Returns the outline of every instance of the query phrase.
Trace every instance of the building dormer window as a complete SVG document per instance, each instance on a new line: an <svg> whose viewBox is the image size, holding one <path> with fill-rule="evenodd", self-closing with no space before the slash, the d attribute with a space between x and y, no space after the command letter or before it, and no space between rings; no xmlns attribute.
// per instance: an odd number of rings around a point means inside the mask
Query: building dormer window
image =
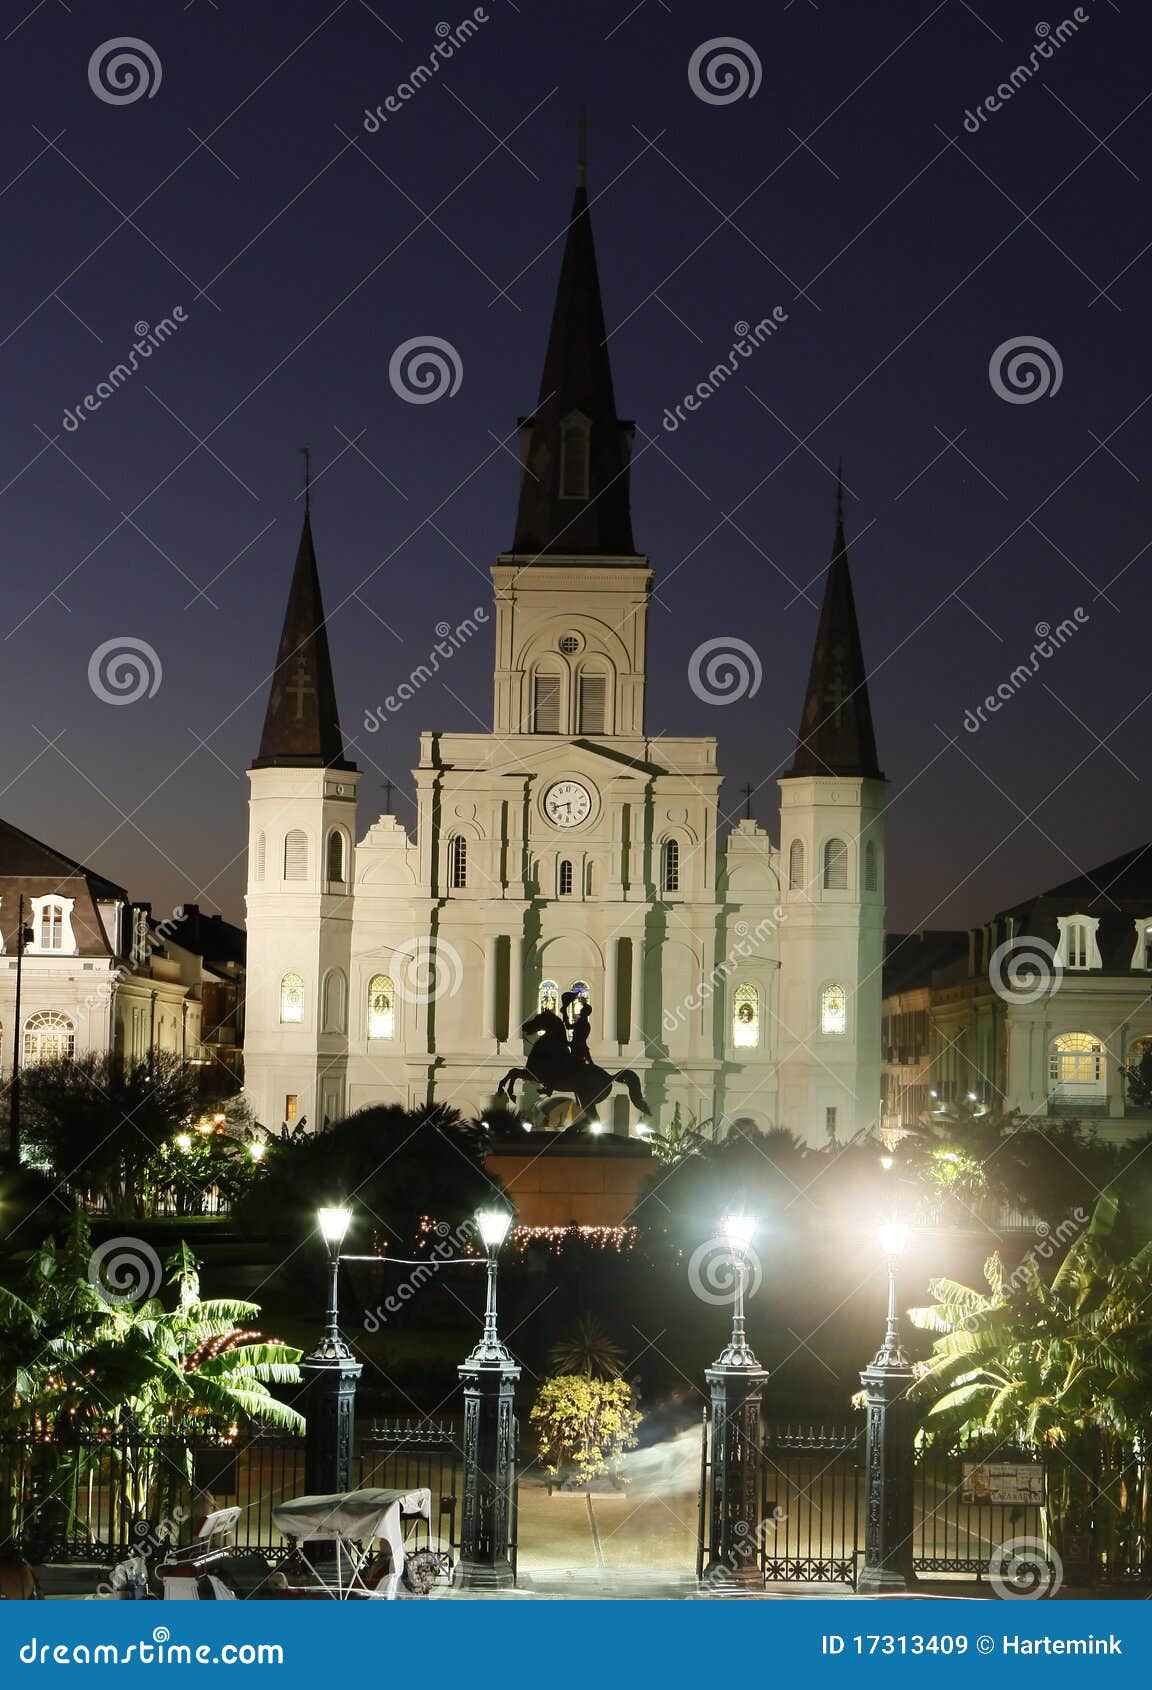
<svg viewBox="0 0 1152 1690"><path fill-rule="evenodd" d="M589 495L590 441L590 426L588 419L577 413L563 420L561 431L561 455L560 496L564 499L587 499Z"/></svg>
<svg viewBox="0 0 1152 1690"><path fill-rule="evenodd" d="M73 899L52 895L31 898L31 925L32 937L27 949L38 954L76 954L77 949L72 926Z"/></svg>
<svg viewBox="0 0 1152 1690"><path fill-rule="evenodd" d="M1067 970L1086 970L1100 968L1102 964L1097 942L1098 919L1081 914L1058 918L1059 938L1058 955L1061 965Z"/></svg>
<svg viewBox="0 0 1152 1690"><path fill-rule="evenodd" d="M1130 966L1134 969L1152 972L1152 918L1142 918L1135 923L1135 947Z"/></svg>

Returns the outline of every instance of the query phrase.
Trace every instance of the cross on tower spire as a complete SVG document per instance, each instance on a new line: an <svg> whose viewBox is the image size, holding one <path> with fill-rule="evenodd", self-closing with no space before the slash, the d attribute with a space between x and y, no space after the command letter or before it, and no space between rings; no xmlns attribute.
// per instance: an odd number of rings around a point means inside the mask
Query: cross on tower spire
<svg viewBox="0 0 1152 1690"><path fill-rule="evenodd" d="M304 487L305 503L305 511L310 513L310 498L311 478L310 465L311 447L309 443L298 448L305 459L305 483Z"/></svg>
<svg viewBox="0 0 1152 1690"><path fill-rule="evenodd" d="M577 180L580 185L586 184L587 168L587 135L590 128L596 126L588 120L587 105L581 102L578 119L567 126L577 131Z"/></svg>

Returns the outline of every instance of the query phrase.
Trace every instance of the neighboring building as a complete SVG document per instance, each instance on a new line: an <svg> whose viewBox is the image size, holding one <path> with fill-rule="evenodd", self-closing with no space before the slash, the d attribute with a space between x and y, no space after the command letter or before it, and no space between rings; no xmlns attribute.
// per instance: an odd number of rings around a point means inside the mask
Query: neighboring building
<svg viewBox="0 0 1152 1690"><path fill-rule="evenodd" d="M931 1020L931 1057L921 1076L942 1103L974 1098L992 1108L1022 1111L1028 1117L1066 1116L1093 1121L1112 1137L1150 1130L1152 1119L1127 1096L1123 1073L1152 1039L1152 847L1145 845L999 913L989 923L964 935L962 953L943 957L926 944L920 970L913 967L910 939L895 952L900 971L886 976L885 1025L895 1029L904 1007L928 1008Z"/></svg>
<svg viewBox="0 0 1152 1690"><path fill-rule="evenodd" d="M882 1120L888 1126L914 1126L933 1105L933 980L937 972L949 966L968 950L966 933L928 929L920 933L888 935L883 972L882 1051Z"/></svg>
<svg viewBox="0 0 1152 1690"><path fill-rule="evenodd" d="M880 1110L880 1017L884 895L883 778L878 763L840 511L794 763L782 781L782 851L749 819L720 843L716 741L649 733L645 719L648 607L655 573L633 540L630 494L631 424L618 418L584 182L575 195L536 413L520 423L521 485L513 548L495 562L494 731L423 732L415 777L418 814L414 837L389 813L357 830L357 769L344 753L310 517L306 514L259 752L250 772L246 1088L265 1126L306 1116L313 1127L374 1102L439 1100L482 1113L506 1069L522 1061L521 1023L566 988L586 992L593 1009L592 1055L606 1068L638 1071L659 1125L679 1103L685 1116L782 1124L818 1143L874 1125ZM622 1094L607 1121L620 1133L636 1127ZM382 696L406 678L382 676Z"/></svg>
<svg viewBox="0 0 1152 1690"><path fill-rule="evenodd" d="M242 994L244 934L190 905L159 922L152 921L150 905L132 902L126 890L6 822L0 821L0 1072L11 1073L15 1040L19 1037L23 1064L90 1051L113 1051L141 1061L154 1051L167 1051L197 1062L223 1062L237 1078L238 1007ZM16 1025L17 936L21 896L27 933L22 966L20 1025Z"/></svg>

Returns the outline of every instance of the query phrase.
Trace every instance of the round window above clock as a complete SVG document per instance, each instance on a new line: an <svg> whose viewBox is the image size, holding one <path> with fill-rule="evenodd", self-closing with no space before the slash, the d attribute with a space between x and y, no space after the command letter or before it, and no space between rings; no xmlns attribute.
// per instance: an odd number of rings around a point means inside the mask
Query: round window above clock
<svg viewBox="0 0 1152 1690"><path fill-rule="evenodd" d="M592 796L587 787L574 779L563 779L553 783L545 792L542 803L543 812L551 824L560 828L574 827L587 820L592 810Z"/></svg>

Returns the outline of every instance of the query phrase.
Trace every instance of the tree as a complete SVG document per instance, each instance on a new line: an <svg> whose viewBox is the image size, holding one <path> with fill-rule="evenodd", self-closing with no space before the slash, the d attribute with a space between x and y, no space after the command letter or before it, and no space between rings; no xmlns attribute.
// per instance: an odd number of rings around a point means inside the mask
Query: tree
<svg viewBox="0 0 1152 1690"><path fill-rule="evenodd" d="M599 1477L616 1474L623 1454L636 1445L636 1431L643 1416L635 1409L631 1387L621 1378L602 1380L582 1375L562 1375L543 1381L529 1417L539 1431L541 1458L550 1477L572 1476L583 1484Z"/></svg>
<svg viewBox="0 0 1152 1690"><path fill-rule="evenodd" d="M86 1052L74 1057L47 1061L28 1067L22 1074L21 1097L25 1141L32 1159L48 1166L59 1181L101 1195L113 1212L137 1213L147 1193L149 1168L161 1147L196 1120L206 1102L204 1070L169 1053L157 1053L147 1060L130 1061L113 1054Z"/></svg>
<svg viewBox="0 0 1152 1690"><path fill-rule="evenodd" d="M1123 1529L1137 1531L1141 1565L1148 1555L1147 1499L1126 1478L1152 1430L1152 1315L1147 1302L1147 1281L1152 1262L1152 1242L1131 1250L1117 1229L1118 1200L1106 1193L1049 1281L1034 1251L1009 1275L997 1253L985 1265L986 1293L943 1278L930 1283L934 1304L909 1311L914 1324L937 1335L930 1359L919 1365L914 1395L930 1402L925 1431L946 1436L962 1431L986 1433L1001 1441L1034 1443L1059 1455L1048 1484L1052 1535L1058 1547L1108 1523L1100 1513L1113 1514L1126 1496L1130 1516Z"/></svg>
<svg viewBox="0 0 1152 1690"><path fill-rule="evenodd" d="M595 1316L584 1314L579 1317L574 1332L554 1345L549 1353L549 1361L559 1374L579 1374L589 1379L619 1377L625 1357L623 1349L609 1336Z"/></svg>
<svg viewBox="0 0 1152 1690"><path fill-rule="evenodd" d="M367 1107L318 1133L299 1133L278 1144L259 1187L240 1201L235 1212L240 1224L257 1235L297 1244L315 1232L315 1210L326 1204L350 1204L362 1243L370 1243L372 1231L379 1243L390 1248L413 1245L427 1216L455 1227L502 1191L501 1183L484 1172L487 1136L477 1126L464 1124L458 1112L442 1105L430 1105L409 1111L398 1105Z"/></svg>

